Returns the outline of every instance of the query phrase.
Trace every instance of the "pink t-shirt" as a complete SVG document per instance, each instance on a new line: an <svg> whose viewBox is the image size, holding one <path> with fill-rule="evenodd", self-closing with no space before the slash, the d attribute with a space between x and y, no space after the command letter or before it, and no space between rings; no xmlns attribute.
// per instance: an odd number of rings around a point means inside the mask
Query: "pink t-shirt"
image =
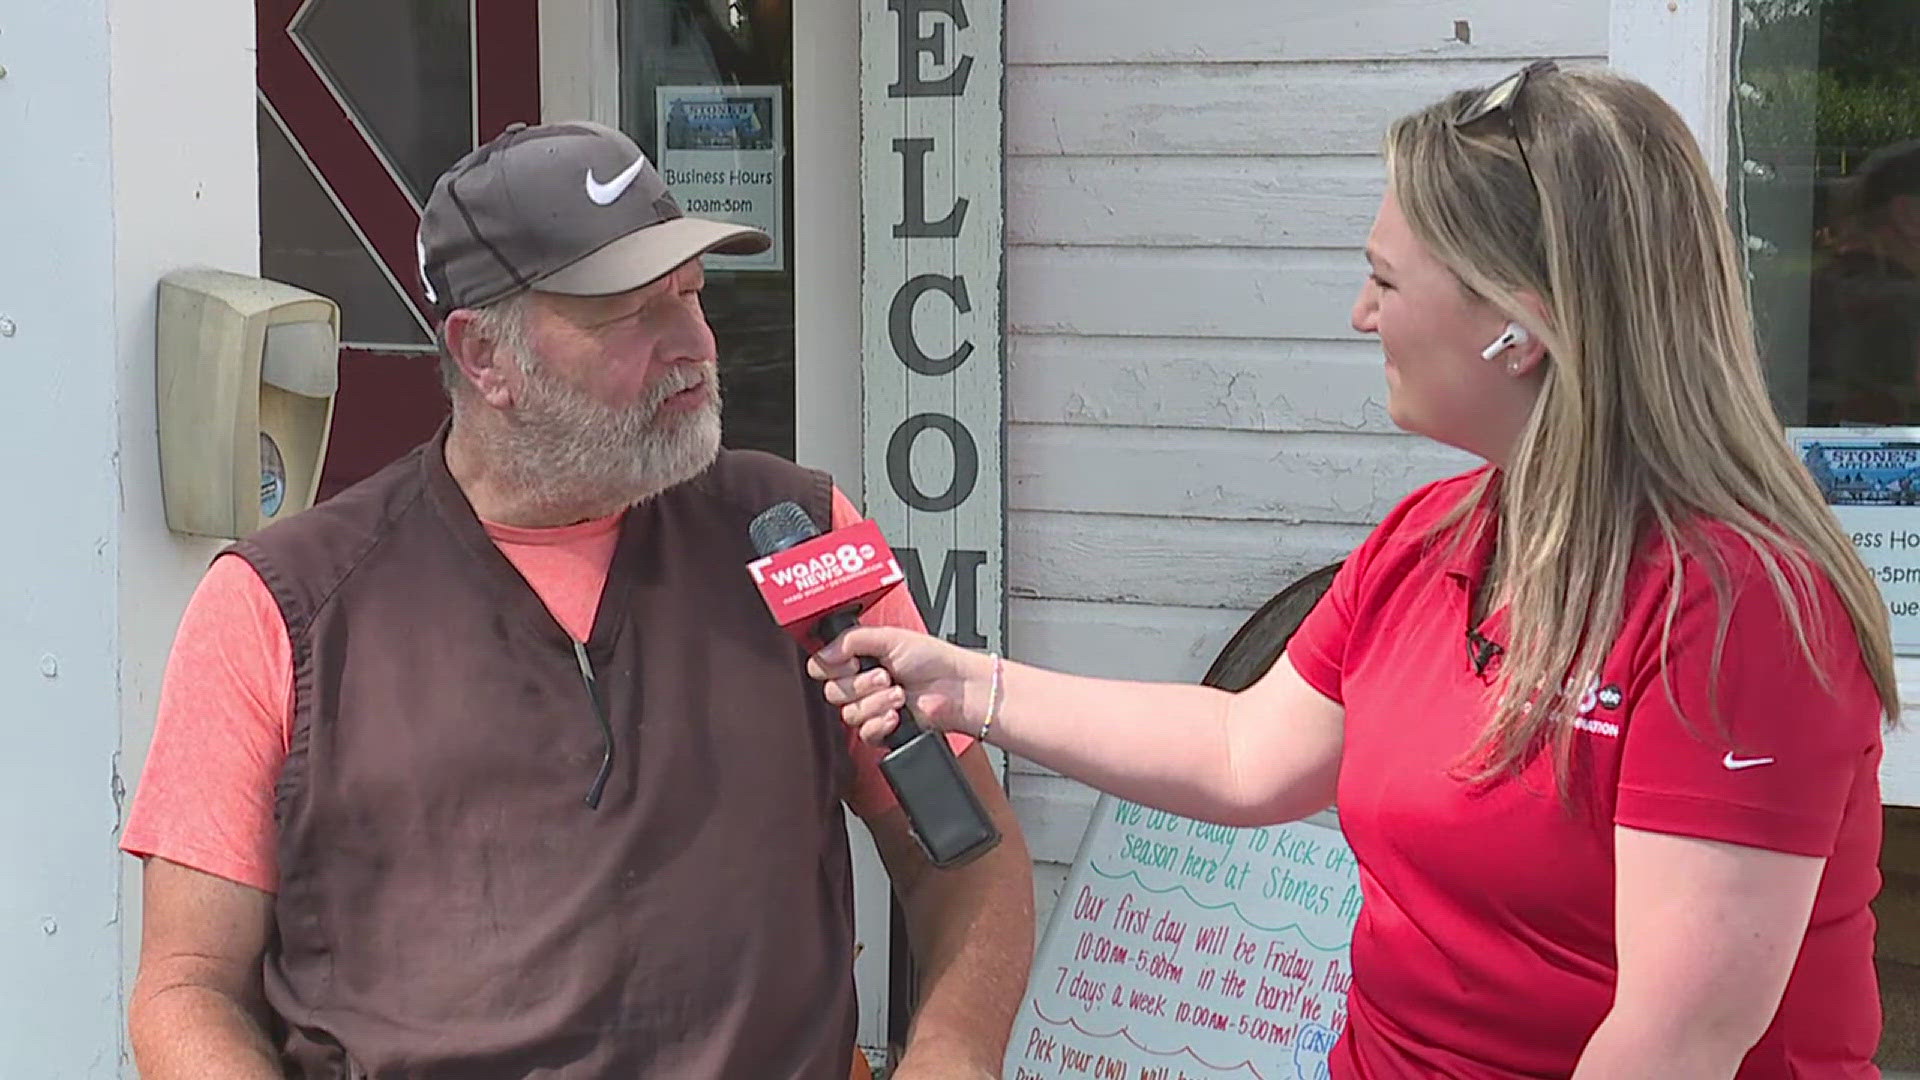
<svg viewBox="0 0 1920 1080"><path fill-rule="evenodd" d="M1869 1077L1882 1022L1872 953L1882 815L1878 792L1882 709L1844 606L1824 580L1804 603L1813 648L1829 682L1824 687L1800 648L1762 563L1729 529L1709 526L1706 539L1723 561L1731 611L1721 640L1722 610L1704 559L1683 554L1684 589L1663 650L1671 579L1665 547L1650 543L1629 575L1622 622L1597 679L1574 704L1574 805L1561 805L1545 755L1514 779L1483 789L1458 780L1456 767L1485 722L1500 657L1479 665L1468 641L1470 599L1491 555L1490 529L1477 546L1435 541L1434 529L1472 489L1475 473L1416 491L1350 557L1286 650L1303 679L1346 709L1337 802L1341 826L1358 859L1363 903L1352 941L1348 1021L1331 1066L1336 1079L1437 1076L1484 1080L1568 1075L1612 1004L1616 979L1613 831L1615 825L1827 859L1807 931L1775 1019L1738 1071L1739 1080ZM1510 647L1504 610L1476 627L1485 638Z"/></svg>
<svg viewBox="0 0 1920 1080"><path fill-rule="evenodd" d="M290 741L293 710L292 656L285 623L269 590L249 564L236 556L216 559L186 607L164 675L153 742L121 841L121 849L137 857L155 856L271 893L277 886L274 792ZM484 522L486 531L568 633L580 640L588 639L618 538L620 515L560 528L530 530ZM896 805L878 765L881 752L848 733L855 777L844 801L867 819ZM925 627L907 588L895 588L868 610L862 622L921 630ZM861 518L837 488L833 496L833 524L836 529ZM949 735L956 754L971 745L969 737Z"/></svg>

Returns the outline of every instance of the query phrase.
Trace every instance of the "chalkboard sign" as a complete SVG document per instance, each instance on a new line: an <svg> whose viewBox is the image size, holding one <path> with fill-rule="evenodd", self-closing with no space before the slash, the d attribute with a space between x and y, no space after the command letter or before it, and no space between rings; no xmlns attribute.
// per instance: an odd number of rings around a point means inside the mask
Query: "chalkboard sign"
<svg viewBox="0 0 1920 1080"><path fill-rule="evenodd" d="M1101 799L1039 946L1025 1001L1015 1023L1001 1075L1012 1080L1088 1077L1121 1080L1326 1080L1330 1050L1345 1026L1349 945L1361 904L1357 868L1332 811L1289 825L1235 829L1187 819L1108 796ZM1202 681L1234 690L1248 685L1274 662L1295 627L1328 586L1336 567L1327 567L1292 585L1247 622Z"/></svg>

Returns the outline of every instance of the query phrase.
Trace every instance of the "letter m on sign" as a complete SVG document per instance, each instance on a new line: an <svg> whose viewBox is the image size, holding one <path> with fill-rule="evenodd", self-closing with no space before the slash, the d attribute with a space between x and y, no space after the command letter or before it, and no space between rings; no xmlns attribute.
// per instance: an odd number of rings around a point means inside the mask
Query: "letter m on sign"
<svg viewBox="0 0 1920 1080"><path fill-rule="evenodd" d="M914 600L932 632L955 644L970 648L985 648L989 642L980 629L980 568L986 564L986 552L977 550L947 550L944 555L936 588L931 592L919 549L901 548L896 550ZM950 624L948 617L949 606L954 614Z"/></svg>

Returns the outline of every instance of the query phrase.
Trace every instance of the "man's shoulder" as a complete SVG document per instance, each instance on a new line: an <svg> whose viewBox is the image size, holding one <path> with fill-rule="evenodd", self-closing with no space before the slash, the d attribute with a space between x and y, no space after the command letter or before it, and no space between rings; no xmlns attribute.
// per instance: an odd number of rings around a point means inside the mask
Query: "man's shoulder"
<svg viewBox="0 0 1920 1080"><path fill-rule="evenodd" d="M724 482L738 482L755 479L764 479L776 482L806 482L823 475L819 471L803 466L783 457L762 450L722 448L706 475Z"/></svg>
<svg viewBox="0 0 1920 1080"><path fill-rule="evenodd" d="M361 557L396 519L418 503L424 491L419 463L424 447L415 449L381 470L320 503L235 543L227 551L248 561L270 586L296 575L342 573Z"/></svg>
<svg viewBox="0 0 1920 1080"><path fill-rule="evenodd" d="M324 501L285 520L266 527L245 542L268 546L296 544L344 532L363 532L373 529L412 502L422 490L419 465L420 449L416 449L372 475L357 482Z"/></svg>
<svg viewBox="0 0 1920 1080"><path fill-rule="evenodd" d="M685 486L688 495L718 499L754 515L780 501L795 501L824 524L830 517L833 482L829 475L764 451L742 449L722 449L706 472Z"/></svg>

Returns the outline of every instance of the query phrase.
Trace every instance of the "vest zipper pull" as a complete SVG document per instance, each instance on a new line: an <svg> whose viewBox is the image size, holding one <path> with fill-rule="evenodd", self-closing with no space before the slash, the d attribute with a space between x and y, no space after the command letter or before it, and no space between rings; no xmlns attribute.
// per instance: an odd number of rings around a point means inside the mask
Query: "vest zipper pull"
<svg viewBox="0 0 1920 1080"><path fill-rule="evenodd" d="M597 691L597 683L585 645L575 638L572 643L585 688L603 735L604 755L598 773L585 798L585 803L589 808L597 810L611 773L614 751L614 738L609 717Z"/></svg>

